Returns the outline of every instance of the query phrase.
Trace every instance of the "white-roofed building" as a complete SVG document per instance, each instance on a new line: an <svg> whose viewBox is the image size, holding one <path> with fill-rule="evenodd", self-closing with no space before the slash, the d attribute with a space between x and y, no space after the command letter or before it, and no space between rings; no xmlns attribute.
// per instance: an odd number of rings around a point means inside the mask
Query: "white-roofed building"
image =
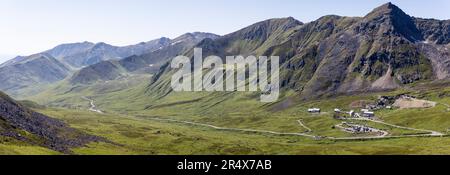
<svg viewBox="0 0 450 175"><path fill-rule="evenodd" d="M320 113L321 111L321 109L319 108L312 108L308 109L308 112L311 113Z"/></svg>

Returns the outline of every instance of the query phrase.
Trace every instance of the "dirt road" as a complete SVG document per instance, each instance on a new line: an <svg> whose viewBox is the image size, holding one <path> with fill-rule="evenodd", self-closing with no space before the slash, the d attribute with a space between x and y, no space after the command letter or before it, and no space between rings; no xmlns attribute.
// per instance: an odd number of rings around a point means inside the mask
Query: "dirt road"
<svg viewBox="0 0 450 175"><path fill-rule="evenodd" d="M89 110L93 112L97 112L98 113L103 114L104 112L98 109L97 108L95 104L93 99L88 98L84 96L82 98L90 102L90 106Z"/></svg>
<svg viewBox="0 0 450 175"><path fill-rule="evenodd" d="M408 128L410 129L418 131L423 131L430 132L430 134L407 135L401 136L387 136L388 134L387 132L383 132L383 134L379 136L375 136L353 137L325 137L314 135L302 133L287 133L271 131L266 130L246 129L233 128L221 127L207 124L185 121L170 119L154 118L146 117L143 119L151 120L178 123L191 125L205 127L225 131L229 131L242 132L253 133L270 134L282 136L301 136L316 139L320 139L343 140L362 140L375 139L396 138L419 137L431 137L444 136L444 134L434 131L422 130L413 128ZM375 122L388 125L394 127L406 129L409 127L403 127L377 121L373 121ZM381 130L376 129L380 132Z"/></svg>

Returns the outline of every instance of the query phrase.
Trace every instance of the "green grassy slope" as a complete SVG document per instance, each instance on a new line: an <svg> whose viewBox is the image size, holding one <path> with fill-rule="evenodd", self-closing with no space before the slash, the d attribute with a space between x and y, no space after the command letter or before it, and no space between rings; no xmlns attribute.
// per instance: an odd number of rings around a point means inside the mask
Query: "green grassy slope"
<svg viewBox="0 0 450 175"><path fill-rule="evenodd" d="M106 114L98 114L87 111L90 102L81 99L73 104L68 101L61 101L61 105L68 102L68 106L79 105L80 109L47 108L38 110L43 113L63 120L72 126L92 134L102 136L122 145L115 145L103 143L91 144L87 147L74 149L75 154L450 154L450 150L447 146L450 142L449 137L435 138L402 138L359 141L344 141L320 140L299 136L283 136L259 133L232 131L222 131L207 127L176 122L154 120L154 118L170 119L193 122L231 128L264 130L287 133L306 133L307 129L298 124L298 120L302 120L305 126L312 130L311 135L334 137L354 137L359 135L347 133L332 127L343 122L333 118L333 109L338 108L350 111L352 102L360 100L373 101L380 95L393 95L407 93L426 99L447 104L450 100L450 89L445 86L423 88L418 85L412 89L407 89L390 92L370 93L319 99L311 101L297 101L295 92L284 92L280 103L266 104L258 102L257 93L172 93L162 98L158 98L147 95L142 95L147 87L146 83L137 83L131 87L102 94L87 94L81 93L77 95L92 95L100 109L106 111ZM433 108L425 109L384 110L377 112L382 119L389 123L409 127L439 131L447 134L450 127L448 117L450 113L444 105L439 105ZM380 124L366 121L359 121L358 123L385 130L393 136L400 136L421 133L416 131L395 128ZM311 107L320 107L325 112L320 115L307 114L306 110Z"/></svg>
<svg viewBox="0 0 450 175"><path fill-rule="evenodd" d="M0 136L0 155L57 155L62 153L60 153L43 147L31 145L14 139L13 138Z"/></svg>
<svg viewBox="0 0 450 175"><path fill-rule="evenodd" d="M161 154L165 155L170 154L450 154L450 151L447 146L450 142L450 138L415 138L387 139L367 141L332 141L326 140L318 141L308 138L296 136L276 136L268 134L246 133L238 132L218 131L210 128L167 122L161 122L140 118L110 114L103 115L87 112L74 111L63 109L47 109L39 111L48 115L52 115L69 123L74 127L95 134L105 137L122 145L100 144L91 144L87 147L74 149L75 154ZM311 127L316 128L313 124Z"/></svg>

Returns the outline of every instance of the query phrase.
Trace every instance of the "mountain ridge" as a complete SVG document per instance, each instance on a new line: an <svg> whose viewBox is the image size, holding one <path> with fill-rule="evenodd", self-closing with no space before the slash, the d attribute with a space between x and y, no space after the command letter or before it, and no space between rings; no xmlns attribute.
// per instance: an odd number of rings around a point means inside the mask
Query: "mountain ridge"
<svg viewBox="0 0 450 175"><path fill-rule="evenodd" d="M48 85L65 79L72 76L77 73L79 69L93 65L103 61L114 60L119 60L127 57L140 55L153 52L162 48L170 46L176 41L180 42L183 38L176 38L172 40L166 37L162 37L157 39L132 45L124 46L114 46L103 42L95 43L86 41L84 42L62 44L46 51L28 56L18 56L0 65L0 79L3 82L0 86L0 90L5 91L14 96L22 96L25 91L33 93L40 90L41 85ZM218 36L214 34L199 32L195 32L191 34L192 40L198 40L197 36ZM40 63L30 64L28 63L35 60L39 56ZM190 39L189 36L183 39ZM118 74L114 77L120 76Z"/></svg>
<svg viewBox="0 0 450 175"><path fill-rule="evenodd" d="M71 84L87 84L101 80L106 81L115 79L121 76L125 76L125 74L140 71L144 73L154 73L158 71L161 65L185 50L191 47L206 38L216 38L219 36L217 35L209 33L193 32L195 33L186 33L170 41L168 45L152 52L140 55L133 55L116 61L106 60L84 68L76 72L70 79Z"/></svg>
<svg viewBox="0 0 450 175"><path fill-rule="evenodd" d="M436 73L430 58L426 57L424 53L420 51L418 44L426 42L423 33L432 33L423 30L419 23L424 23L408 15L392 3L388 3L376 8L364 17L344 17L333 15L325 16L307 24L299 23L290 30L280 30L274 33L267 32L263 30L271 21L280 19L272 19L257 23L233 33L224 36L212 41L206 40L195 47L203 48L203 56L216 55L223 57L229 55L247 55L252 54L269 56L274 55L280 56L281 62L281 84L284 89L292 89L300 93L303 98L314 98L333 95L368 91L391 90L419 81L427 81L436 79ZM174 71L167 67L154 80L146 92L156 92L162 88L168 88L170 74ZM433 43L448 44L447 40L435 36ZM449 30L444 27L440 27L436 33L448 32L444 36L448 35ZM446 21L439 21L440 26L449 26ZM444 71L440 71L445 73L440 77L450 77ZM192 51L184 54L191 57ZM285 21L293 21L286 17ZM431 39L433 35L429 35L427 39ZM436 21L424 20L431 23ZM264 41L269 41L264 44L260 43ZM251 41L256 38L260 40Z"/></svg>
<svg viewBox="0 0 450 175"><path fill-rule="evenodd" d="M65 65L60 62L55 58L50 55L44 53L42 54L37 54L25 57L18 63L7 62L4 66L0 68L0 82L1 80L0 89L3 90L14 91L20 89L28 87L32 87L38 84L45 83L52 83L63 79L70 74L70 69Z"/></svg>
<svg viewBox="0 0 450 175"><path fill-rule="evenodd" d="M431 81L450 78L449 70L450 66L448 54L449 44L449 20L437 20L412 17L393 4L387 3L376 8L363 17L349 17L333 15L328 15L311 22L303 23L291 17L269 19L256 23L232 33L212 39L205 37L196 40L191 34L186 34L174 39L166 47L141 55L134 55L118 60L108 60L100 62L76 71L68 80L73 87L79 84L87 85L100 81L107 81L136 74L154 74L145 91L149 96L163 97L171 92L170 87L170 78L174 71L168 67L169 60L178 55L193 56L193 47L203 48L203 56L216 55L224 58L229 55L251 55L280 56L281 67L280 71L282 91L293 91L302 98L310 99L331 96L338 94L349 94L361 92L382 91L398 89L418 82ZM182 43L184 37L191 38L193 42Z"/></svg>

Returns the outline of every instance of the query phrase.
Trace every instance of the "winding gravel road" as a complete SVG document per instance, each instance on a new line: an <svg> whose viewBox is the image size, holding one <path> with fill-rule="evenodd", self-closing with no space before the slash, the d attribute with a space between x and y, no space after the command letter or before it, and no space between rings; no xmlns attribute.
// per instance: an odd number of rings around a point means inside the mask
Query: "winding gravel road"
<svg viewBox="0 0 450 175"><path fill-rule="evenodd" d="M299 125L300 125L307 130L306 133L308 133L312 132L312 129L311 129L304 124L302 119L298 120Z"/></svg>
<svg viewBox="0 0 450 175"><path fill-rule="evenodd" d="M396 138L419 137L440 137L445 135L435 131L431 131L412 128L404 127L399 126L386 123L367 119L367 120L379 123L388 125L394 127L406 129L410 129L418 131L430 132L430 134L405 135L403 136L389 136L384 131L383 134L379 136L375 136L353 137L325 137L308 134L302 133L287 133L271 131L266 130L244 129L233 128L221 127L208 124L199 123L193 122L170 119L154 118L144 117L144 119L159 121L171 122L199 126L206 127L218 130L227 131L246 132L251 133L255 133L270 134L282 136L301 136L316 139L320 139L343 140L366 140L377 139Z"/></svg>
<svg viewBox="0 0 450 175"><path fill-rule="evenodd" d="M368 121L385 125L401 129L411 130L415 131L424 132L428 132L431 134L421 134L419 135L426 136L444 136L445 134L435 131L422 129L418 129L409 127L400 126L388 123L381 121L365 118L355 118L350 120L355 120ZM410 136L412 135L407 135Z"/></svg>
<svg viewBox="0 0 450 175"><path fill-rule="evenodd" d="M266 130L246 129L235 128L231 128L215 126L210 124L198 123L194 122L177 120L173 119L152 118L148 117L140 117L142 118L150 120L171 122L199 126L206 127L218 130L227 131L254 133L270 134L282 136L301 136L316 139L346 140L355 140L376 139L395 138L418 137L440 137L445 136L445 134L435 131L405 127L387 123L382 121L374 120L366 118L353 118L347 120L355 120L368 121L377 123L397 128L417 131L424 132L428 132L431 134L402 135L404 136L388 136L388 132L384 131L375 128L371 128L382 133L382 135L376 136L352 137L326 137L308 134L305 134L314 131L305 125L301 119L296 121L303 127L307 130L305 133L286 133ZM89 110L95 112L103 114L103 111L99 110L96 106L93 99L88 98L83 96L82 98L89 101L91 106Z"/></svg>
<svg viewBox="0 0 450 175"><path fill-rule="evenodd" d="M95 112L98 113L103 114L104 112L98 109L97 108L95 104L93 99L88 98L84 96L82 98L90 102L90 106L89 111Z"/></svg>
<svg viewBox="0 0 450 175"><path fill-rule="evenodd" d="M229 131L247 132L254 133L261 133L279 135L285 135L302 136L312 138L317 138L317 136L301 133L286 133L271 131L263 130L247 129L229 128L216 126L208 124L197 123L195 122L183 121L171 119L151 118L145 118L145 119L161 121L165 121L179 123L187 124L191 125L200 126L211 128L218 130Z"/></svg>

